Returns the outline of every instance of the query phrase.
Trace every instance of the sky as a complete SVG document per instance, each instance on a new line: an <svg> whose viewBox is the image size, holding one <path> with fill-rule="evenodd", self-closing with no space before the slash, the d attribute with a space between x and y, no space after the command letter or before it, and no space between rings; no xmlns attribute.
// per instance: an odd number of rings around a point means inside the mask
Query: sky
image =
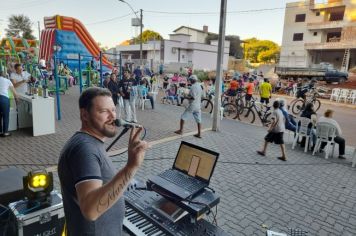
<svg viewBox="0 0 356 236"><path fill-rule="evenodd" d="M5 33L4 29L7 28L9 16L13 14L23 14L29 17L33 23L33 35L38 36L38 22L40 22L40 28L43 29L43 18L46 16L52 16L57 14L76 18L82 22L95 40L104 46L112 47L139 34L139 27L131 27L131 18L135 17L134 13L128 5L118 0L14 0L0 0L1 5L0 12L0 38L4 37ZM167 40L174 30L183 25L198 29L202 29L203 25L207 25L210 32L219 33L220 0L125 0L134 10L139 16L139 10L143 9L143 20L144 30L149 29L158 32ZM281 43L282 37L286 2L296 2L296 0L227 0L226 35L238 35L242 39L254 37L261 39L271 40L279 44Z"/></svg>

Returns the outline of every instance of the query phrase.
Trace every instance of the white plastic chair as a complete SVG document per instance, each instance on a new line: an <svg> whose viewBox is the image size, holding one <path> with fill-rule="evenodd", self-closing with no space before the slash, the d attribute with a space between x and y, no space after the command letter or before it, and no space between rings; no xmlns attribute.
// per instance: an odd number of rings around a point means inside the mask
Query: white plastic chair
<svg viewBox="0 0 356 236"><path fill-rule="evenodd" d="M335 89L332 89L332 92L330 97L330 101L334 101L333 100L337 101L340 94L341 89L337 88L333 88Z"/></svg>
<svg viewBox="0 0 356 236"><path fill-rule="evenodd" d="M349 101L353 104L355 104L356 98L356 90L351 90L348 97L347 96L347 101Z"/></svg>
<svg viewBox="0 0 356 236"><path fill-rule="evenodd" d="M151 86L151 91L149 93L153 98L154 101L156 101L156 96L158 95L159 87L157 83L155 81Z"/></svg>
<svg viewBox="0 0 356 236"><path fill-rule="evenodd" d="M356 165L356 146L355 149L353 153L352 163L352 167L355 167Z"/></svg>
<svg viewBox="0 0 356 236"><path fill-rule="evenodd" d="M333 125L329 123L325 122L318 122L316 126L316 132L317 140L313 151L313 155L319 150L322 142L326 142L327 144L325 147L325 159L328 159L329 155L329 151L332 146L332 150L331 154L333 155L335 146L335 142L334 139L336 135L336 127Z"/></svg>
<svg viewBox="0 0 356 236"><path fill-rule="evenodd" d="M138 97L138 107L141 107L142 110L144 110L145 104L146 101L150 101L151 100L147 99L146 94L143 94L143 89L139 86L137 87Z"/></svg>
<svg viewBox="0 0 356 236"><path fill-rule="evenodd" d="M339 102L343 99L346 104L347 99L349 95L349 90L347 89L341 89L340 94L337 100L337 102Z"/></svg>
<svg viewBox="0 0 356 236"><path fill-rule="evenodd" d="M297 121L297 131L292 145L292 149L294 149L300 137L304 137L306 138L304 152L307 152L309 146L310 138L312 131L310 130L308 135L308 127L310 123L311 125L311 119L304 117L300 117ZM300 126L299 124L300 122Z"/></svg>
<svg viewBox="0 0 356 236"><path fill-rule="evenodd" d="M292 87L292 89L290 93L290 96L296 97L297 91L297 83L294 83Z"/></svg>

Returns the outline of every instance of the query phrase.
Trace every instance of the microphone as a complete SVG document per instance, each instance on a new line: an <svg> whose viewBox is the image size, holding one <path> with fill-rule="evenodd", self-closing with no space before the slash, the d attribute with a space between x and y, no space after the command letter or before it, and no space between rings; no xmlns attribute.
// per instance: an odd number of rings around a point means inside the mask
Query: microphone
<svg viewBox="0 0 356 236"><path fill-rule="evenodd" d="M120 126L131 128L129 127L138 128L143 127L142 125L126 121L122 119L117 119L113 121L115 122L113 123L118 127L122 127Z"/></svg>

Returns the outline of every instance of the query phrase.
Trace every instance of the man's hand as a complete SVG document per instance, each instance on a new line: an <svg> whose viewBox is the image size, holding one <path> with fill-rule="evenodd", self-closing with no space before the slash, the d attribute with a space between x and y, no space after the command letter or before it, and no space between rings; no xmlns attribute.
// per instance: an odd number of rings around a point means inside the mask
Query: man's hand
<svg viewBox="0 0 356 236"><path fill-rule="evenodd" d="M128 160L127 165L130 167L134 168L138 168L142 163L144 159L145 152L149 147L148 143L139 139L140 135L143 129L142 127L140 128L132 128L131 131L129 140L128 151Z"/></svg>

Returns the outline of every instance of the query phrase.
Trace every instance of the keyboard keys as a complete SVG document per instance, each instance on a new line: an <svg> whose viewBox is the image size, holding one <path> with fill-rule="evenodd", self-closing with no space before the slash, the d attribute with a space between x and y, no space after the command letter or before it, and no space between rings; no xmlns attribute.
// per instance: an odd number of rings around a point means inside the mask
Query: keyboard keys
<svg viewBox="0 0 356 236"><path fill-rule="evenodd" d="M140 214L130 207L126 205L125 207L125 211L124 226L136 235L159 236L157 235L165 236L166 234L157 226L149 220L145 218L145 216Z"/></svg>

